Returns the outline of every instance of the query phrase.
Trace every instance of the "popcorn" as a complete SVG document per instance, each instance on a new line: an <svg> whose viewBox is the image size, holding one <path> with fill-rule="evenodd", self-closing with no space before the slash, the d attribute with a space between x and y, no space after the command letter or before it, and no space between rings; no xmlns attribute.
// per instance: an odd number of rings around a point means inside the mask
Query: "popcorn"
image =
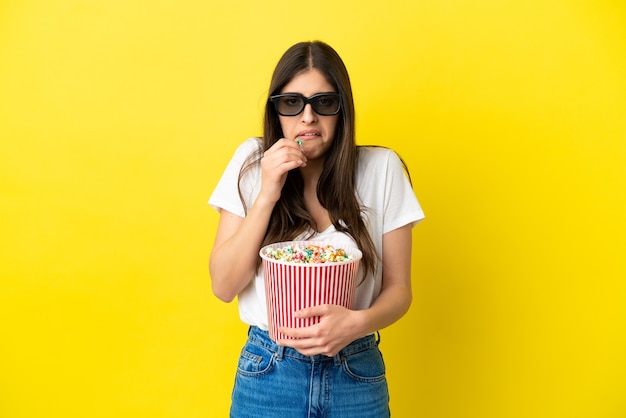
<svg viewBox="0 0 626 418"><path fill-rule="evenodd" d="M297 244L291 244L281 248L266 248L265 255L269 258L280 261L301 264L339 263L348 261L354 258L352 254L348 254L344 249L335 247L331 245L326 245L322 246L311 244L305 246L301 246Z"/></svg>

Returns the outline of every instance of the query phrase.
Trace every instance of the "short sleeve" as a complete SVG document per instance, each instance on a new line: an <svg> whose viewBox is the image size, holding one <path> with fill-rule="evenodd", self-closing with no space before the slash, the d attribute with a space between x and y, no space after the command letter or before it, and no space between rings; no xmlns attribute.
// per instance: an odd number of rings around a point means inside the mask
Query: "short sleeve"
<svg viewBox="0 0 626 418"><path fill-rule="evenodd" d="M408 224L415 225L424 218L424 213L417 199L404 169L402 162L397 154L392 151L388 151L388 156L384 186L383 234Z"/></svg>
<svg viewBox="0 0 626 418"><path fill-rule="evenodd" d="M223 209L241 217L245 217L245 209L239 194L239 175L243 166L249 158L254 153L261 150L259 141L255 138L251 138L239 145L222 175L209 200L209 205L219 211ZM252 203L258 194L260 186L260 170L257 166L253 166L245 175L242 179L241 186L241 192L247 207L250 207Z"/></svg>

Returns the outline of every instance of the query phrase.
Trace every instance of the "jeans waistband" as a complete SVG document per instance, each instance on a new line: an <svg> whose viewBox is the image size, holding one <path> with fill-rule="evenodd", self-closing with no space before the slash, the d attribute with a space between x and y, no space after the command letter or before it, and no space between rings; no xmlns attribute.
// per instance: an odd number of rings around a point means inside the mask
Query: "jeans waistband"
<svg viewBox="0 0 626 418"><path fill-rule="evenodd" d="M269 333L255 326L250 326L248 333L248 340L252 343L259 345L278 354L276 359L280 360L285 356L298 359L309 362L331 361L334 360L335 364L339 364L342 357L348 356L368 349L373 347L377 347L380 341L380 334L378 333L365 336L354 341L342 349L338 354L333 357L329 357L321 354L312 356L307 356L290 347L279 346L269 337Z"/></svg>

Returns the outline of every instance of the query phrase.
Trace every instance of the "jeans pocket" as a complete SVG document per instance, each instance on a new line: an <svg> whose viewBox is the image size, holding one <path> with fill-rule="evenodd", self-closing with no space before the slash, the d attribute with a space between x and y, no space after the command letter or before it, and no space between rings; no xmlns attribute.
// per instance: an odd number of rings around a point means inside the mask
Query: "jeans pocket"
<svg viewBox="0 0 626 418"><path fill-rule="evenodd" d="M242 350L239 359L237 369L237 373L243 376L253 377L266 375L271 372L274 367L275 361L275 353L261 346L254 344L248 342Z"/></svg>
<svg viewBox="0 0 626 418"><path fill-rule="evenodd" d="M378 382L386 380L385 373L386 371L381 352L375 346L364 351L345 356L342 360L342 367L345 373L354 380L361 382Z"/></svg>

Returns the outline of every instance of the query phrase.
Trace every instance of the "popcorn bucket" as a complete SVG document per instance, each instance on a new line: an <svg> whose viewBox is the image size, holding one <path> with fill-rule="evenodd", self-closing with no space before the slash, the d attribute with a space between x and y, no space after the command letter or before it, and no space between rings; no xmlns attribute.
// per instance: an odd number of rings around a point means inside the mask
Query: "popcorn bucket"
<svg viewBox="0 0 626 418"><path fill-rule="evenodd" d="M281 326L294 328L310 326L319 322L319 317L301 318L294 318L293 313L304 308L326 304L340 305L352 310L355 297L359 264L362 254L357 248L326 242L304 241L289 241L269 245L262 248L260 254L263 264L270 337L275 341L289 337L277 331ZM339 262L307 263L278 260L268 256L266 249L282 249L292 244L304 247L311 245L322 246L329 245L343 249L353 257L349 260Z"/></svg>

